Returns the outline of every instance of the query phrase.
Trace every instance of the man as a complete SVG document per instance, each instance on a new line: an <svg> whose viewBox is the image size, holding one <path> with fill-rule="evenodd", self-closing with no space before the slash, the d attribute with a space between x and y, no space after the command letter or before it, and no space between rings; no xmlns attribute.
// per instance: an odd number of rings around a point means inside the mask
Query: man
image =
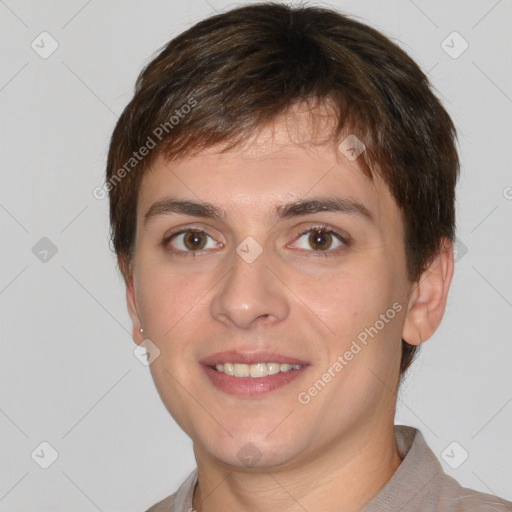
<svg viewBox="0 0 512 512"><path fill-rule="evenodd" d="M107 169L113 242L125 283L134 341L146 347L155 385L170 414L193 441L197 468L176 493L152 507L149 511L292 510L360 511L512 510L510 502L466 489L445 474L417 429L393 426L397 388L419 345L432 335L442 319L453 271L454 203L458 165L454 125L419 68L400 48L376 31L328 9L257 3L206 19L172 40L140 74L133 99L120 117L111 141Z"/></svg>

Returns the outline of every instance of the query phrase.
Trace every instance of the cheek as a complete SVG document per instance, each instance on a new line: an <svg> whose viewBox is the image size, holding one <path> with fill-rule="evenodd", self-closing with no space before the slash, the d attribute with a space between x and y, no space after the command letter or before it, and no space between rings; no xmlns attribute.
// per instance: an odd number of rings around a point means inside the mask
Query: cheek
<svg viewBox="0 0 512 512"><path fill-rule="evenodd" d="M175 330L185 322L188 316L193 316L202 295L201 280L199 278L191 279L185 275L178 275L156 265L140 265L138 269L138 277L137 300L143 323L148 326L148 331L155 340L163 340L172 335Z"/></svg>
<svg viewBox="0 0 512 512"><path fill-rule="evenodd" d="M197 362L191 349L194 345L194 341L200 338L202 322L200 316L204 314L205 302L205 292L208 288L204 278L191 278L183 274L179 275L157 265L148 265L138 267L139 286L137 294L143 322L148 326L148 336L160 350L159 355L150 366L151 374L160 397L170 413L185 431L191 430L190 395L186 391L193 389Z"/></svg>
<svg viewBox="0 0 512 512"><path fill-rule="evenodd" d="M401 302L393 272L385 272L375 264L352 272L344 272L325 280L324 284L317 281L314 287L304 287L302 293L314 306L318 316L329 328L331 334L326 341L329 361L335 361L339 355L347 354L350 361L357 360L356 364L350 363L351 367L369 366L375 368L396 358L401 345L401 334L405 307ZM346 352L351 350L352 354Z"/></svg>
<svg viewBox="0 0 512 512"><path fill-rule="evenodd" d="M379 314L385 301L386 290L384 285L373 276L367 272L360 271L356 272L349 272L345 271L323 278L323 282L316 280L314 286L310 284L303 289L303 296L308 297L307 301L315 305L315 310L331 329L337 338L344 339L353 335L371 320L375 321L375 317Z"/></svg>

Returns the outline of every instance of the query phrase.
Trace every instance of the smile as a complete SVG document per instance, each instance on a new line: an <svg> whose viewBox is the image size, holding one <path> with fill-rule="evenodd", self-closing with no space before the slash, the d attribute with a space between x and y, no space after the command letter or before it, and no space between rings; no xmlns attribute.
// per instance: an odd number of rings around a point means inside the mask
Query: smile
<svg viewBox="0 0 512 512"><path fill-rule="evenodd" d="M223 392L240 397L252 398L263 397L285 386L300 377L307 370L308 364L297 364L275 363L264 363L249 364L239 363L226 363L218 364L220 371L215 367L218 365L201 365L211 383L214 387ZM228 372L234 372L230 375Z"/></svg>
<svg viewBox="0 0 512 512"><path fill-rule="evenodd" d="M292 370L300 370L303 365L299 364L292 364L272 362L266 363L247 364L233 363L220 363L215 365L214 368L218 371L227 375L241 378L245 377L256 378L260 378L277 374L281 372L288 372Z"/></svg>

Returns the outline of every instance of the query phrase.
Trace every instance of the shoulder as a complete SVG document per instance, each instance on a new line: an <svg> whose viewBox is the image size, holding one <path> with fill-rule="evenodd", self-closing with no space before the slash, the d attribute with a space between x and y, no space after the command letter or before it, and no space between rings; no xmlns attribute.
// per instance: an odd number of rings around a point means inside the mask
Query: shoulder
<svg viewBox="0 0 512 512"><path fill-rule="evenodd" d="M512 503L499 497L463 487L459 482L444 472L441 464L427 444L420 431L414 428L406 426L396 426L395 431L397 446L402 462L390 480L366 506L363 512L393 512L399 510L403 512L512 512Z"/></svg>
<svg viewBox="0 0 512 512"><path fill-rule="evenodd" d="M437 484L439 487L438 502L433 510L444 510L452 512L512 512L512 502L506 500L493 495L484 493L471 489L463 487L455 480L446 474L439 475Z"/></svg>
<svg viewBox="0 0 512 512"><path fill-rule="evenodd" d="M175 504L176 492L155 504L149 508L146 512L175 512Z"/></svg>

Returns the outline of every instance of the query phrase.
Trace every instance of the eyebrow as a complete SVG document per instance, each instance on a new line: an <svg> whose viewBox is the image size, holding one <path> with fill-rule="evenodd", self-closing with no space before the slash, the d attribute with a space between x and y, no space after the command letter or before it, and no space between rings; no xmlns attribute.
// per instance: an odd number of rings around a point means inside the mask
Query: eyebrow
<svg viewBox="0 0 512 512"><path fill-rule="evenodd" d="M322 212L334 212L346 214L356 215L374 224L375 220L369 209L363 204L357 201L347 198L341 198L329 196L322 196L318 197L313 197L277 206L274 213L274 218L277 220L287 219ZM166 197L159 200L152 205L144 216L144 223L145 225L152 219L162 215L175 214L215 219L224 221L227 217L226 213L222 208L207 202L198 202L170 197Z"/></svg>

